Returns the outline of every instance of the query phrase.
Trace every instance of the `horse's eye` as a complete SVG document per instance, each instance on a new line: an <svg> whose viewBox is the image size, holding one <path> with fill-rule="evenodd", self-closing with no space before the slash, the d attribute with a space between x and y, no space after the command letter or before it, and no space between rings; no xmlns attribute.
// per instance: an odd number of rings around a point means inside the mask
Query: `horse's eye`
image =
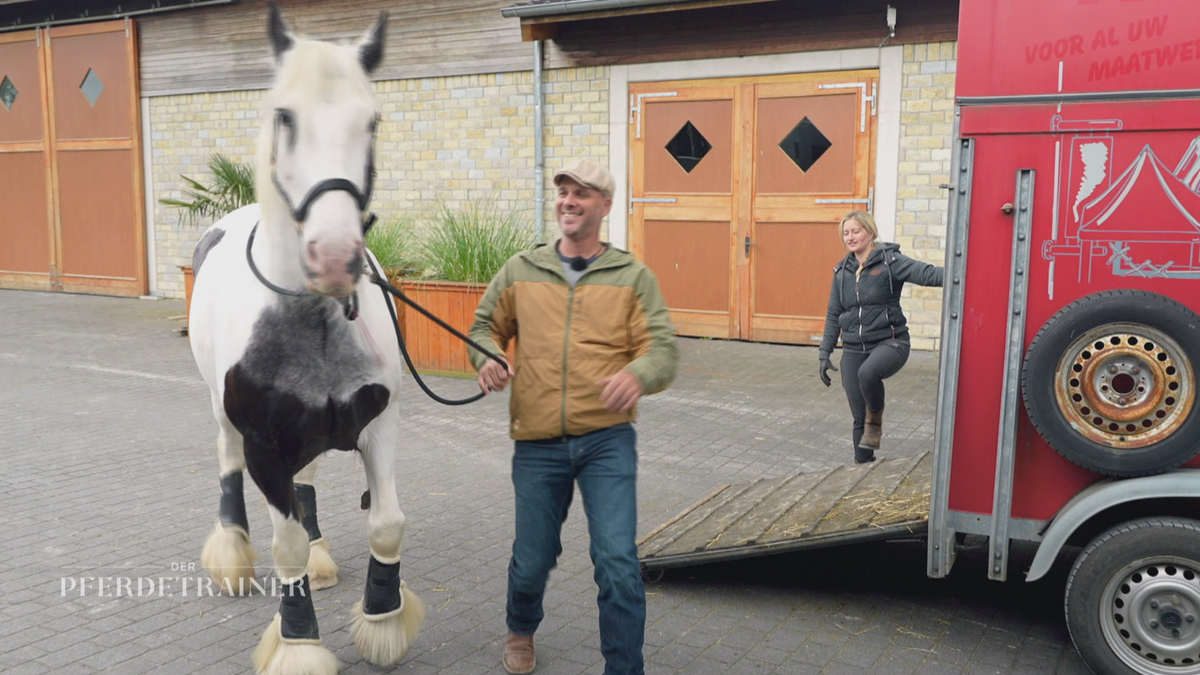
<svg viewBox="0 0 1200 675"><path fill-rule="evenodd" d="M286 109L277 109L276 114L276 119L279 124L289 128L294 128L295 122L295 117L293 111Z"/></svg>

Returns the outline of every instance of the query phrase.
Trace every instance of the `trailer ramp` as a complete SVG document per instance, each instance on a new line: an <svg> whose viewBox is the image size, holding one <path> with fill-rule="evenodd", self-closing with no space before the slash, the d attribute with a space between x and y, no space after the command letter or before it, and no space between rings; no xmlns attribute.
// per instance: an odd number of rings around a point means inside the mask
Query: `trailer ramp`
<svg viewBox="0 0 1200 675"><path fill-rule="evenodd" d="M762 479L746 484L723 485L638 541L641 569L650 571L857 542L922 536L927 530L932 471L932 455L927 452L913 457L885 459L866 465L840 467L820 472L798 472L782 478Z"/></svg>

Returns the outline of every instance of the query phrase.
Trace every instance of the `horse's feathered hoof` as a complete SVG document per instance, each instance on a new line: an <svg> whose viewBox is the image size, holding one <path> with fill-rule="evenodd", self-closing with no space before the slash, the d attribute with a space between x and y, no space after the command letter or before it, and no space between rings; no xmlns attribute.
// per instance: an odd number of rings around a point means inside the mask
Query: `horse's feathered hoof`
<svg viewBox="0 0 1200 675"><path fill-rule="evenodd" d="M408 652L415 641L425 617L426 608L422 600L401 581L402 606L397 610L384 615L365 615L361 599L354 607L354 620L351 631L352 638L360 654L366 660L376 666L385 667L397 664Z"/></svg>
<svg viewBox="0 0 1200 675"><path fill-rule="evenodd" d="M329 554L329 544L327 539L323 537L315 541L310 542L310 553L307 568L311 590L318 590L325 589L335 586L339 581L338 573L339 567Z"/></svg>
<svg viewBox="0 0 1200 675"><path fill-rule="evenodd" d="M252 657L255 670L258 675L336 675L338 664L335 656L318 641L308 640L291 641L283 639L281 633L281 616L277 613L266 629Z"/></svg>
<svg viewBox="0 0 1200 675"><path fill-rule="evenodd" d="M219 590L223 593L235 595L249 595L254 587L256 554L250 545L247 534L239 528L227 527L218 522L206 541L201 553L201 565L210 573Z"/></svg>

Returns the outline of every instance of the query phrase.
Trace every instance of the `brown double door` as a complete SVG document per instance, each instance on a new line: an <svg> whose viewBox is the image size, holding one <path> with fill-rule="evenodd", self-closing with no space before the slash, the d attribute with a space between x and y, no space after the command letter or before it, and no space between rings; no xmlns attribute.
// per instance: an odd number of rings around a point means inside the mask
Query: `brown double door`
<svg viewBox="0 0 1200 675"><path fill-rule="evenodd" d="M146 293L145 247L135 24L129 20L0 34L0 287L38 289L137 296Z"/></svg>
<svg viewBox="0 0 1200 675"><path fill-rule="evenodd" d="M851 210L872 208L877 71L852 71L753 78L631 84L631 157L630 246L658 276L678 334L801 344L819 342L823 327L833 267L843 254L839 230L840 218Z"/></svg>

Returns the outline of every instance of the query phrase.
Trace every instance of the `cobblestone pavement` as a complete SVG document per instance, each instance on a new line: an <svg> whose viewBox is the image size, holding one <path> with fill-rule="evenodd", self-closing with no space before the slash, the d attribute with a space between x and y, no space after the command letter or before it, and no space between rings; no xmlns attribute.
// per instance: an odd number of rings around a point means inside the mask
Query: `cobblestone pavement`
<svg viewBox="0 0 1200 675"><path fill-rule="evenodd" d="M10 552L0 559L0 673L246 674L260 633L276 611L275 599L210 596L204 592L198 553L216 515L219 494L214 429L207 393L180 332L183 304L0 290L0 431L5 469L0 475L0 524ZM987 582L983 547L967 547L948 580L926 579L923 542L904 542L840 548L676 571L647 586L649 611L645 653L648 673L726 674L892 673L1086 673L1062 624L1063 570L1036 584ZM408 422L397 483L409 524L402 575L430 606L425 628L410 656L390 673L499 674L506 573L512 528L505 394L462 408L439 407L412 385L403 390ZM841 390L819 385L813 348L684 339L681 372L673 388L642 403L639 531L648 532L716 486L850 462L849 415ZM322 525L341 568L341 583L315 596L322 637L341 662L341 673L370 674L382 671L362 661L350 640L351 608L362 592L367 558L364 514L357 507L365 479L353 454L323 458L317 479ZM603 670L584 520L577 499L564 531L564 552L549 585L546 619L537 637L540 675L600 674ZM933 354L916 353L890 386L883 455L912 455L931 444L937 363ZM260 575L270 571L269 522L261 498L247 498ZM466 395L475 389L470 379L430 378L442 395Z"/></svg>

